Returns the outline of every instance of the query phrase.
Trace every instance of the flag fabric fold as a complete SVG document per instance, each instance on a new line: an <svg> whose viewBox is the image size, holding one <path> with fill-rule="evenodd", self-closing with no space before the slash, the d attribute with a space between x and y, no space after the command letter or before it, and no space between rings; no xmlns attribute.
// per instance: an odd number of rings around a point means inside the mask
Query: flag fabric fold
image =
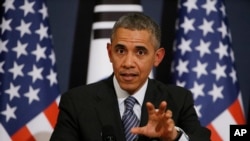
<svg viewBox="0 0 250 141"><path fill-rule="evenodd" d="M55 57L48 19L47 7L43 0L5 0L1 6L0 39L0 140L3 141L41 141L48 140L53 129L56 121L58 110L58 103L60 95L57 77Z"/></svg>
<svg viewBox="0 0 250 141"><path fill-rule="evenodd" d="M177 28L175 44L173 53L174 53L172 66L173 78L175 84L189 89L193 93L193 97L195 101L195 108L202 124L212 130L212 141L222 141L229 140L229 129L231 124L245 124L245 117L242 103L241 94L237 77L234 55L232 48L232 41L228 22L226 14L225 5L223 0L179 0L178 11L179 16L177 22Z"/></svg>
<svg viewBox="0 0 250 141"><path fill-rule="evenodd" d="M107 44L110 40L111 31L116 20L121 16L126 13L137 12L142 12L143 10L139 0L97 0L94 9L94 20L92 26L92 31L90 40L90 48L89 59L87 75L87 84L95 82L103 79L109 76L113 72L112 69L111 62L110 64L109 59L106 48Z"/></svg>

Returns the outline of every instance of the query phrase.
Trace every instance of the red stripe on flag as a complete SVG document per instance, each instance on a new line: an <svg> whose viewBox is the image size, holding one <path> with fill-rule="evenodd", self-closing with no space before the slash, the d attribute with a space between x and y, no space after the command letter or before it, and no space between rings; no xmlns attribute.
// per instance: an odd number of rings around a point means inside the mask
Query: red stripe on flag
<svg viewBox="0 0 250 141"><path fill-rule="evenodd" d="M44 111L44 113L46 116L48 120L54 129L57 119L58 113L59 111L58 106L55 100L54 102L47 107Z"/></svg>
<svg viewBox="0 0 250 141"><path fill-rule="evenodd" d="M11 136L12 140L13 141L35 141L35 139L30 132L26 126L24 126L14 134Z"/></svg>
<svg viewBox="0 0 250 141"><path fill-rule="evenodd" d="M210 124L206 127L211 130L211 139L210 137L211 141L223 141L215 129L212 125L213 124Z"/></svg>
<svg viewBox="0 0 250 141"><path fill-rule="evenodd" d="M234 102L228 109L236 121L237 124L246 124L246 123L242 109L240 103L238 99L237 98Z"/></svg>

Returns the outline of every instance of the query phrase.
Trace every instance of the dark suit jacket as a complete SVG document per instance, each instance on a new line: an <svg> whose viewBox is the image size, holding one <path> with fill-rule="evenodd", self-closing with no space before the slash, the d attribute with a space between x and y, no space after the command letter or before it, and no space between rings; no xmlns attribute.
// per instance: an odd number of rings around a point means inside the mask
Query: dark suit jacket
<svg viewBox="0 0 250 141"><path fill-rule="evenodd" d="M52 135L50 141L102 141L102 128L108 125L113 127L112 135L116 137L116 141L125 141L122 122L121 119L116 95L113 84L112 76L107 79L87 86L81 86L73 89L62 95L59 106L60 110L56 126ZM167 108L172 110L174 120L176 125L184 130L188 135L192 141L205 141L210 140L210 132L208 129L201 127L193 105L192 94L185 89L175 86L168 86L158 81L150 79L148 85L142 108L141 121L140 126L145 126L148 120L148 115L145 103L149 101L153 103L157 108L162 100L167 101ZM152 140L146 137L140 136L139 140L143 141Z"/></svg>

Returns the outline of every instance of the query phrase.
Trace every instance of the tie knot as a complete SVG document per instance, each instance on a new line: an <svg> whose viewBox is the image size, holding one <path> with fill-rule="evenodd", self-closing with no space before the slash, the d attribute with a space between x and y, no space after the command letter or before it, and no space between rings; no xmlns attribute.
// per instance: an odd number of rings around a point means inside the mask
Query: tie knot
<svg viewBox="0 0 250 141"><path fill-rule="evenodd" d="M127 110L131 110L134 106L137 101L134 97L130 96L127 98L126 97L125 104Z"/></svg>

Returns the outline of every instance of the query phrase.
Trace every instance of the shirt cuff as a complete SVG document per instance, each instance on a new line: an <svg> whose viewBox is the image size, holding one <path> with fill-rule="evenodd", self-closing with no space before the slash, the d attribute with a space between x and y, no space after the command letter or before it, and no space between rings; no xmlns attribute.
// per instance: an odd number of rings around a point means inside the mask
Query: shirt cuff
<svg viewBox="0 0 250 141"><path fill-rule="evenodd" d="M185 131L180 128L176 126L175 127L178 132L181 132L181 135L179 139L175 141L189 141L189 139L188 135L184 132Z"/></svg>

